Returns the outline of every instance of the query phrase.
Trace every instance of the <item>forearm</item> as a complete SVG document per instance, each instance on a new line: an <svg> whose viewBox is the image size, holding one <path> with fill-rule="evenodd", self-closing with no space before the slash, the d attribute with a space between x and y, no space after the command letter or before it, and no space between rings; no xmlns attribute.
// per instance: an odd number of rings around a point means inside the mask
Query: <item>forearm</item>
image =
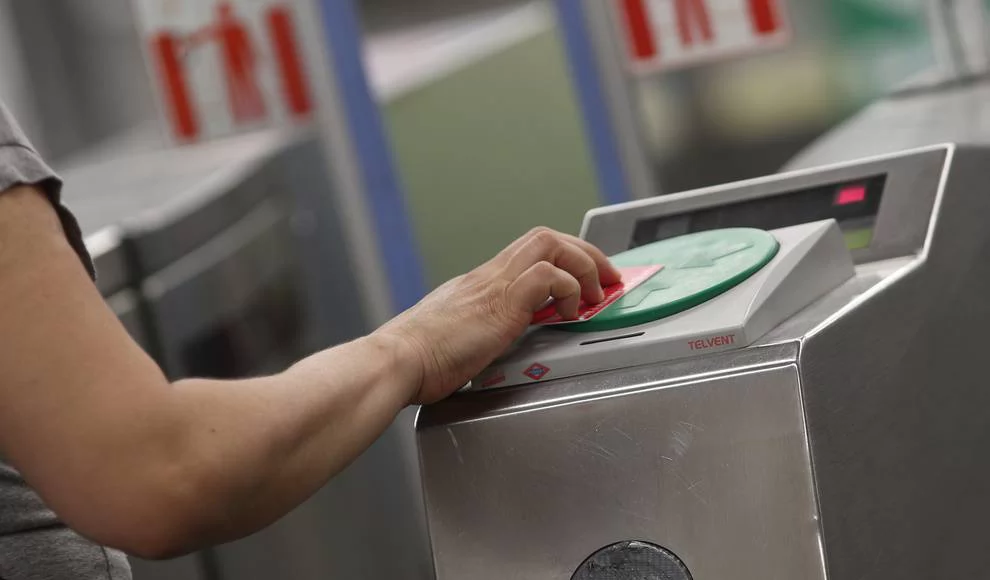
<svg viewBox="0 0 990 580"><path fill-rule="evenodd" d="M390 424L398 412L408 404L420 379L413 363L396 345L379 336L375 335L314 355L276 376L240 381L185 380L174 385L174 400L186 420L188 456L194 460L192 471L202 490L187 512L194 515L189 537L192 544L212 543L229 540L262 528L306 499L368 447Z"/></svg>
<svg viewBox="0 0 990 580"><path fill-rule="evenodd" d="M147 558L170 557L257 532L304 501L366 449L410 401L420 382L418 363L385 338L374 335L314 355L275 376L231 381L192 379L169 384L149 365L118 377L83 383L69 402L49 400L36 416L47 416L51 423L43 435L51 440L47 457L11 457L68 525L97 541ZM121 397L102 393L117 389Z"/></svg>
<svg viewBox="0 0 990 580"><path fill-rule="evenodd" d="M14 465L67 524L96 541L148 556L166 555L252 532L306 498L371 442L414 395L421 366L376 335L313 356L276 376L239 381L189 380L170 385L154 362L134 344L103 302L65 239L46 199L26 188L0 195L0 331L5 332L0 357L3 379L0 383L0 454ZM25 221L34 225L22 236L16 225Z"/></svg>

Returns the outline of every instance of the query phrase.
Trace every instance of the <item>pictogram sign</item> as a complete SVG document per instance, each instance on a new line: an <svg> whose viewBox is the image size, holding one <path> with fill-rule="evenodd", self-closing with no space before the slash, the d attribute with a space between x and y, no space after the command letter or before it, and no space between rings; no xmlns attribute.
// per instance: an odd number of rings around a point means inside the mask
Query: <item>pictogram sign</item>
<svg viewBox="0 0 990 580"><path fill-rule="evenodd" d="M746 53L778 47L787 43L792 35L785 9L785 0L611 0L617 12L617 21L623 33L631 68L638 73L651 73L736 57Z"/></svg>
<svg viewBox="0 0 990 580"><path fill-rule="evenodd" d="M308 120L313 110L313 103L302 43L297 32L294 10L290 2L266 0L139 0L136 4L148 62L170 133L177 142L193 142L268 126Z"/></svg>

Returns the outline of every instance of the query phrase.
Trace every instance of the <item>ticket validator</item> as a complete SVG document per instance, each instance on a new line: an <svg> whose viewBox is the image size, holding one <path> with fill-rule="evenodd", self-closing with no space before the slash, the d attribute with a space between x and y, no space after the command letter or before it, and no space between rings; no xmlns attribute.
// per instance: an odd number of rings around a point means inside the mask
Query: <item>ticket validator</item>
<svg viewBox="0 0 990 580"><path fill-rule="evenodd" d="M439 579L623 579L704 580L964 578L982 577L990 560L986 522L990 513L990 382L983 366L990 344L990 197L986 177L990 148L943 145L593 210L584 222L582 236L601 247L620 265L662 264L661 272L585 324L532 330L464 392L420 411L417 428L433 556Z"/></svg>

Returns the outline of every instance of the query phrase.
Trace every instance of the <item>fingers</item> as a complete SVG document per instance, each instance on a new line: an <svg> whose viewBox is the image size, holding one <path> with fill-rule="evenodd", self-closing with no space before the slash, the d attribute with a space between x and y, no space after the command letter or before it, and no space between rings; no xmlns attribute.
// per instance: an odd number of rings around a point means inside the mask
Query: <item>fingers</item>
<svg viewBox="0 0 990 580"><path fill-rule="evenodd" d="M532 229L525 234L516 239L496 256L494 257L492 261L504 266L519 250L523 246L531 241L535 237L549 233L554 233L553 230L543 227L537 227Z"/></svg>
<svg viewBox="0 0 990 580"><path fill-rule="evenodd" d="M525 312L535 312L544 306L548 296L554 299L557 311L563 318L570 320L577 317L581 300L582 286L574 276L546 261L541 261L531 265L508 286L508 297L514 309L519 309Z"/></svg>
<svg viewBox="0 0 990 580"><path fill-rule="evenodd" d="M595 261L599 276L602 285L609 286L621 282L621 274L604 253L598 248L592 244L575 236L564 234L560 234L566 239L588 254Z"/></svg>
<svg viewBox="0 0 990 580"><path fill-rule="evenodd" d="M547 262L566 272L578 281L582 296L587 302L598 303L604 298L598 265L594 257L580 245L573 243L562 234L546 229L540 229L525 237L520 243L509 247L515 249L514 253L510 253L504 263L504 275L510 279L515 279L535 264L542 262ZM603 261L608 262L601 252L597 252Z"/></svg>

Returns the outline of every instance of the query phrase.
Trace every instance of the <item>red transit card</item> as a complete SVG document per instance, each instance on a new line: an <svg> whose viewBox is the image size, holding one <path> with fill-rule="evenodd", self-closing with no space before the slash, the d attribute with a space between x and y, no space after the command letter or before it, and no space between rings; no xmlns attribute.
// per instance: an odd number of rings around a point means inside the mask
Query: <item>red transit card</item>
<svg viewBox="0 0 990 580"><path fill-rule="evenodd" d="M555 305L552 301L544 308L534 314L532 324L541 326L565 324L586 321L592 318L626 294L648 280L663 269L663 265L654 265L650 266L626 267L618 267L622 277L622 282L605 288L605 298L601 303L589 305L582 301L579 309L578 318L571 320L565 320L555 311Z"/></svg>

